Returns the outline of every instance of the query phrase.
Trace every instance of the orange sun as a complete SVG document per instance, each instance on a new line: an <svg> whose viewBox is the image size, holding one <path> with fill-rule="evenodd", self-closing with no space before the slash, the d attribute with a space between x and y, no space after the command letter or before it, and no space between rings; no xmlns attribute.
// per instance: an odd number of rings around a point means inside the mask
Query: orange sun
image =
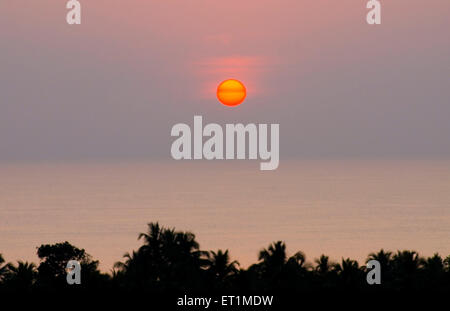
<svg viewBox="0 0 450 311"><path fill-rule="evenodd" d="M227 106L236 106L242 103L246 97L246 89L244 85L240 81L233 79L229 79L220 83L217 89L217 97L219 101L223 104Z"/></svg>

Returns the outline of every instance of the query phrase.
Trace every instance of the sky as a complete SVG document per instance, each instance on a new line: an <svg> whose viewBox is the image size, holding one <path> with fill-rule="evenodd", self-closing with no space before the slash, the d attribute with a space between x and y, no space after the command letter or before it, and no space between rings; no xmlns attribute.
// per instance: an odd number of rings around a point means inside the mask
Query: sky
<svg viewBox="0 0 450 311"><path fill-rule="evenodd" d="M370 26L365 22L366 1L358 0L258 1L154 0L82 0L82 25L72 26L65 24L66 0L2 0L0 4L0 161L55 161L97 159L170 159L171 127L180 122L192 124L194 115L202 115L205 123L280 123L280 157L290 158L357 157L450 157L450 151L450 2L446 0L408 0L382 1L382 25ZM247 86L248 97L242 105L232 108L221 105L215 97L216 85L228 78L237 78Z"/></svg>

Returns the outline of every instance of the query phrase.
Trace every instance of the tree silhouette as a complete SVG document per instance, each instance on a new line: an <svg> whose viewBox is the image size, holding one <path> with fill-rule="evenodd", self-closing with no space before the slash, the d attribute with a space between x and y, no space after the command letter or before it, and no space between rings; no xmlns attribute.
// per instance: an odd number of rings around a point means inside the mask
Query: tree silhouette
<svg viewBox="0 0 450 311"><path fill-rule="evenodd" d="M126 259L124 262L116 262L113 267L118 270L114 270L114 279L119 287L125 286L131 290L138 288L145 288L152 287L153 283L157 281L157 276L155 272L158 266L149 261L142 253L142 251L134 251L131 253L125 253L123 257Z"/></svg>
<svg viewBox="0 0 450 311"><path fill-rule="evenodd" d="M215 277L216 281L221 282L225 280L229 277L236 274L238 271L239 262L235 261L230 261L229 251L227 249L224 253L221 249L216 252L212 251L208 253L208 259L207 270Z"/></svg>
<svg viewBox="0 0 450 311"><path fill-rule="evenodd" d="M367 258L366 263L370 261L371 260L376 260L380 263L381 273L382 279L385 284L387 284L391 285L393 278L392 272L393 268L392 261L392 252L388 251L387 252L382 249L381 250L375 253L370 253Z"/></svg>
<svg viewBox="0 0 450 311"><path fill-rule="evenodd" d="M125 255L127 259L125 263L116 265L121 271L127 281L135 284L139 284L139 288L164 290L176 288L182 290L193 289L199 286L201 282L199 275L205 272L201 269L207 265L207 253L199 250L199 245L195 239L195 234L188 232L179 232L168 228L160 227L158 223L148 223L148 232L139 234L138 239L144 242L137 252L130 256Z"/></svg>
<svg viewBox="0 0 450 311"><path fill-rule="evenodd" d="M269 245L269 247L260 251L258 259L260 260L259 264L252 269L259 274L260 282L263 289L271 289L284 290L296 288L304 288L306 279L308 275L308 267L306 264L306 258L303 252L299 251L292 256L288 258L286 250L286 244L280 240ZM256 283L259 281L255 281L252 283Z"/></svg>
<svg viewBox="0 0 450 311"><path fill-rule="evenodd" d="M30 290L34 287L36 281L37 275L37 271L35 263L31 263L20 261L18 261L17 265L9 264L7 266L7 270L5 281L5 285L10 289L19 290L23 291Z"/></svg>
<svg viewBox="0 0 450 311"><path fill-rule="evenodd" d="M285 243L281 241L277 241L269 245L269 247L260 251L258 258L261 262L261 265L266 273L274 274L280 272L286 262L287 256L286 251L286 247Z"/></svg>
<svg viewBox="0 0 450 311"><path fill-rule="evenodd" d="M86 284L90 284L91 286L98 285L108 278L106 275L102 275L98 269L99 261L93 261L91 257L84 249L80 249L72 245L68 241L61 243L41 245L37 250L37 254L41 261L38 267L38 282L42 287L57 288L66 287L67 283L66 279L67 273L66 269L67 263L71 260L75 260L79 262L81 266L81 275Z"/></svg>
<svg viewBox="0 0 450 311"><path fill-rule="evenodd" d="M356 288L360 287L364 284L365 280L363 276L363 271L359 267L358 262L349 258L345 259L343 257L341 263L335 264L334 271L337 272L339 285L344 288Z"/></svg>
<svg viewBox="0 0 450 311"><path fill-rule="evenodd" d="M41 245L36 252L41 262L37 268L35 264L19 261L15 264L6 264L0 254L0 294L12 292L29 293L35 291L39 293L64 291L76 294L82 291L95 292L111 289L121 293L143 291L147 294L157 295L169 293L180 295L196 293L222 294L228 292L245 293L252 292L293 293L296 298L314 291L320 294L321 299L326 297L325 293L348 291L355 293L369 293L378 295L385 292L414 291L414 293L429 290L445 294L450 291L450 255L444 259L438 254L423 259L417 252L405 250L394 253L382 249L369 254L366 261L375 260L380 261L382 277L381 285L368 285L366 281L366 268L350 258L343 259L338 263L332 262L328 256L322 255L314 261L314 265L309 264L304 253L299 250L289 257L285 243L281 241L273 242L258 253L258 262L245 269L240 269L238 261L232 261L228 250L202 251L193 233L163 227L156 223L149 223L146 232L139 234L138 239L143 243L138 249L125 254L122 262L116 262L110 275L101 273L98 269L99 262L93 260L84 249L77 248L68 242ZM66 265L69 260L78 260L81 265L81 285L69 286L66 281Z"/></svg>
<svg viewBox="0 0 450 311"><path fill-rule="evenodd" d="M440 255L436 253L431 257L422 260L423 269L423 273L422 277L423 281L424 281L422 285L428 288L432 288L437 289L442 288L445 281L445 266L444 261Z"/></svg>
<svg viewBox="0 0 450 311"><path fill-rule="evenodd" d="M329 257L324 255L321 255L320 258L315 260L316 264L315 271L320 275L326 276L331 270L334 264L330 264Z"/></svg>
<svg viewBox="0 0 450 311"><path fill-rule="evenodd" d="M296 266L299 269L306 268L305 266L306 262L306 258L305 254L301 251L299 251L296 253L288 259L287 264Z"/></svg>
<svg viewBox="0 0 450 311"><path fill-rule="evenodd" d="M379 252L375 253L370 253L366 262L370 261L371 260L376 260L380 262L381 267L386 268L389 266L390 266L390 262L392 258L392 252L385 252L382 248Z"/></svg>
<svg viewBox="0 0 450 311"><path fill-rule="evenodd" d="M337 273L335 270L336 263L330 261L329 257L323 254L319 258L314 261L316 264L313 270L314 274L314 277L312 282L315 288L325 288L327 289L336 286L337 278Z"/></svg>
<svg viewBox="0 0 450 311"><path fill-rule="evenodd" d="M125 253L123 257L126 258L125 262L116 262L114 265L114 267L120 270L126 270L128 271L132 269L133 268L133 264L137 261L138 253L137 251L133 251L130 255L130 253Z"/></svg>
<svg viewBox="0 0 450 311"><path fill-rule="evenodd" d="M420 258L418 253L414 251L405 250L403 251L398 251L393 257L392 261L394 272L394 286L398 288L417 288L420 283L417 277L424 259Z"/></svg>

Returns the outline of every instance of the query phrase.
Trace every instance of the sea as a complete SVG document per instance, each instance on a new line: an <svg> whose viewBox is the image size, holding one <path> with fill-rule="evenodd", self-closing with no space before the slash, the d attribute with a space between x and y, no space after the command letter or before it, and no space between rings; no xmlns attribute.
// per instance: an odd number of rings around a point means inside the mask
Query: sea
<svg viewBox="0 0 450 311"><path fill-rule="evenodd" d="M137 249L143 242L138 240L139 233L146 232L148 222L158 222L165 227L194 232L202 250L229 250L233 260L238 260L243 268L257 262L259 251L275 241L285 241L289 256L302 250L310 263L324 253L336 262L348 257L363 263L369 253L383 249L392 251L408 249L427 257L437 253L443 256L450 256L450 160L444 159L332 159L282 160L276 171L260 171L258 161L149 161L143 160L15 163L0 163L0 252L7 261L23 260L40 263L35 251L40 245L67 241L85 250L95 259L100 261L100 269L108 273L115 262L123 260L123 254Z"/></svg>

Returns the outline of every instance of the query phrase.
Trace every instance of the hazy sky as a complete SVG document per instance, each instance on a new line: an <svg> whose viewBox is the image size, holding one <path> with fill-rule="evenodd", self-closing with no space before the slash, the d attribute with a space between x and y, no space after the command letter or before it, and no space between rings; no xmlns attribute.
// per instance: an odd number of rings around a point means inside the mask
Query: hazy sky
<svg viewBox="0 0 450 311"><path fill-rule="evenodd" d="M247 0L210 1L204 0L82 0L82 26L70 26L65 23L66 0L1 0L0 5L0 160L53 160L135 158L170 158L170 127L179 122L192 123L194 115L203 115L205 122L226 123L280 123L281 157L368 156L450 156L450 0L408 0L382 1L382 26L370 26L365 23L366 0L251 1ZM215 88L220 81L231 77L240 79L248 87L248 99L235 109L223 106L215 99Z"/></svg>

